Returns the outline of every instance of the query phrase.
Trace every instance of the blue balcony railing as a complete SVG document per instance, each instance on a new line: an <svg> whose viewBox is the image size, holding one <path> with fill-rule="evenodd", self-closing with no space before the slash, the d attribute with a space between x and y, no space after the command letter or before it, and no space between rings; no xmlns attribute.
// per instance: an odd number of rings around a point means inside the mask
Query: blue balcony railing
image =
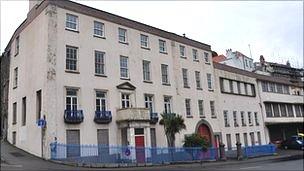
<svg viewBox="0 0 304 171"><path fill-rule="evenodd" d="M150 123L152 124L156 124L158 121L159 120L158 113L152 113L154 112L150 113Z"/></svg>
<svg viewBox="0 0 304 171"><path fill-rule="evenodd" d="M106 124L111 122L112 120L112 116L111 111L95 111L95 113L94 122L100 124Z"/></svg>
<svg viewBox="0 0 304 171"><path fill-rule="evenodd" d="M64 113L64 119L65 123L75 124L79 124L79 123L83 122L84 117L83 112L82 110L65 110Z"/></svg>

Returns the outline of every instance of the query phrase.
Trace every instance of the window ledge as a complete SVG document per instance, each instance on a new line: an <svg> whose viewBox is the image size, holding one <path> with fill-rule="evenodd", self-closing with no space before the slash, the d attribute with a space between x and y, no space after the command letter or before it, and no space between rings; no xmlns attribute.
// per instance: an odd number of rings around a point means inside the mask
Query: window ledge
<svg viewBox="0 0 304 171"><path fill-rule="evenodd" d="M152 84L154 82L151 81L145 80L142 82Z"/></svg>
<svg viewBox="0 0 304 171"><path fill-rule="evenodd" d="M206 63L204 64L211 65L211 63L209 62L204 62Z"/></svg>
<svg viewBox="0 0 304 171"><path fill-rule="evenodd" d="M190 89L190 86L184 86L184 88Z"/></svg>
<svg viewBox="0 0 304 171"><path fill-rule="evenodd" d="M80 74L80 72L78 71L69 70L65 70L66 74L67 73Z"/></svg>
<svg viewBox="0 0 304 171"><path fill-rule="evenodd" d="M100 77L108 77L106 75L100 74L95 74L95 76Z"/></svg>
<svg viewBox="0 0 304 171"><path fill-rule="evenodd" d="M197 59L192 60L195 62L199 62L199 60Z"/></svg>
<svg viewBox="0 0 304 171"><path fill-rule="evenodd" d="M184 59L188 59L187 58L186 56L180 56L180 58Z"/></svg>
<svg viewBox="0 0 304 171"><path fill-rule="evenodd" d="M186 118L193 118L193 116L191 115L187 115Z"/></svg>
<svg viewBox="0 0 304 171"><path fill-rule="evenodd" d="M18 86L14 86L13 89L16 89L17 87Z"/></svg>
<svg viewBox="0 0 304 171"><path fill-rule="evenodd" d="M204 90L201 88L195 88L198 90Z"/></svg>
<svg viewBox="0 0 304 171"><path fill-rule="evenodd" d="M172 86L171 85L170 83L162 83L162 85L168 86Z"/></svg>
<svg viewBox="0 0 304 171"><path fill-rule="evenodd" d="M218 117L214 116L211 116L212 119L216 119Z"/></svg>
<svg viewBox="0 0 304 171"><path fill-rule="evenodd" d="M66 28L65 29L65 30L77 33L79 33L79 31L77 30Z"/></svg>
<svg viewBox="0 0 304 171"><path fill-rule="evenodd" d="M206 116L200 116L200 118L206 118Z"/></svg>
<svg viewBox="0 0 304 171"><path fill-rule="evenodd" d="M96 35L94 33L93 37L97 38L106 39L104 36Z"/></svg>
<svg viewBox="0 0 304 171"><path fill-rule="evenodd" d="M214 89L208 89L208 91L213 92L214 92Z"/></svg>
<svg viewBox="0 0 304 171"><path fill-rule="evenodd" d="M15 57L20 53L18 52L14 54L14 58Z"/></svg>
<svg viewBox="0 0 304 171"><path fill-rule="evenodd" d="M167 56L168 53L167 52L159 51L159 53L166 54Z"/></svg>
<svg viewBox="0 0 304 171"><path fill-rule="evenodd" d="M129 45L129 43L127 42L117 41L122 44Z"/></svg>
<svg viewBox="0 0 304 171"><path fill-rule="evenodd" d="M130 81L131 79L130 78L126 78L120 77L121 80L126 80Z"/></svg>
<svg viewBox="0 0 304 171"><path fill-rule="evenodd" d="M150 48L149 47L145 47L141 46L141 48L146 50L150 50Z"/></svg>

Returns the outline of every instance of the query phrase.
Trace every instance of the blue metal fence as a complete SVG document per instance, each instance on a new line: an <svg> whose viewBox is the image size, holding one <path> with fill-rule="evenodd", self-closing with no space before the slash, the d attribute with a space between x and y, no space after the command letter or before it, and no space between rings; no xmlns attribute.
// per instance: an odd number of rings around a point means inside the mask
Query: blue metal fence
<svg viewBox="0 0 304 171"><path fill-rule="evenodd" d="M274 144L270 144L266 145L252 146L244 147L243 150L243 156L246 157L254 157L266 155L272 155L276 153L276 148Z"/></svg>
<svg viewBox="0 0 304 171"><path fill-rule="evenodd" d="M51 151L51 160L57 160L70 162L83 163L92 163L109 164L113 163L117 164L140 163L145 163L158 164L176 162L194 161L198 161L215 160L219 158L219 150L216 148L208 148L206 151L199 147L186 147L188 148L180 147L171 148L137 147L133 147L93 145L69 145L58 143L50 143ZM276 147L272 144L267 145L242 147L243 157L254 157L266 155L273 155L276 151ZM226 151L226 156L229 158L236 158L237 156L236 147Z"/></svg>
<svg viewBox="0 0 304 171"><path fill-rule="evenodd" d="M108 146L96 145L69 145L57 143L51 143L51 160L58 160L70 162L85 163L145 163L160 164L170 162L195 161L209 160L213 160L217 159L218 155L218 149L214 148L210 148L206 150L202 150L202 148L186 148L180 147L170 148L136 147Z"/></svg>

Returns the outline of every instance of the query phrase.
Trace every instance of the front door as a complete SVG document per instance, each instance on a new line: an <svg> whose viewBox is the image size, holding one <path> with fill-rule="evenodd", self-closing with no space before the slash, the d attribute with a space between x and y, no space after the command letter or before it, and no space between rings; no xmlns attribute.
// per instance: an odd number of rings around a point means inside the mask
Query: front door
<svg viewBox="0 0 304 171"><path fill-rule="evenodd" d="M210 144L210 146L212 142L211 139L211 134L209 129L208 126L204 125L206 124L201 124L198 129L198 134L202 137L206 138L206 139Z"/></svg>
<svg viewBox="0 0 304 171"><path fill-rule="evenodd" d="M136 154L136 158L138 163L144 163L145 161L145 149L144 136L135 136L135 140Z"/></svg>

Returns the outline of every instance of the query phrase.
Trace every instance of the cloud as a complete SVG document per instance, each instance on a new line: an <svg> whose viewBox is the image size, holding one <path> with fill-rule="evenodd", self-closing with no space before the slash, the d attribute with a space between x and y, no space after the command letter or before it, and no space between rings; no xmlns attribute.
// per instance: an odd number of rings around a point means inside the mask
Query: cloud
<svg viewBox="0 0 304 171"><path fill-rule="evenodd" d="M256 62L261 54L265 55L267 61L280 62L290 59L294 61L299 61L299 65L303 66L303 2L297 1L265 1L247 1L243 2L237 1L217 1L215 2L207 1L108 1L73 1L83 4L115 14L147 24L155 27L181 35L185 33L187 37L211 45L213 50L217 51L219 54L225 53L225 49L231 48L240 51L250 57L248 44L250 44L252 52L252 56ZM21 22L25 19L28 8L27 1L3 1L1 7L1 49L3 52L3 45L6 45L10 37Z"/></svg>

